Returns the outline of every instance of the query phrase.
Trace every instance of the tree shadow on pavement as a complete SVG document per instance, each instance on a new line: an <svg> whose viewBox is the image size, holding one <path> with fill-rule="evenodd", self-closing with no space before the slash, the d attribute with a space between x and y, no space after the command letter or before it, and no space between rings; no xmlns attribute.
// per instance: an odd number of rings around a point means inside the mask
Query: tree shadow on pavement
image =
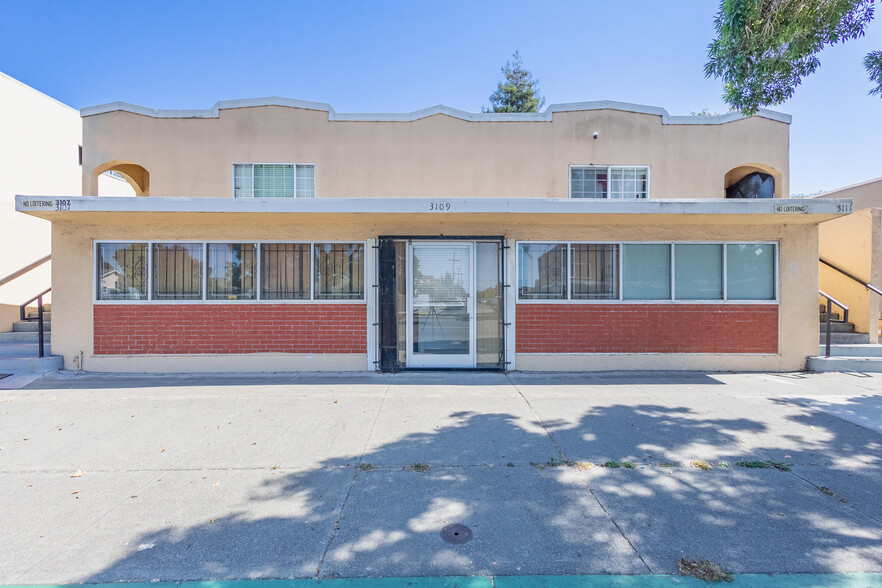
<svg viewBox="0 0 882 588"><path fill-rule="evenodd" d="M451 425L399 436L355 454L326 458L316 467L294 470L265 468L246 472L211 472L228 487L239 483L241 494L217 499L207 489L213 480L201 472L172 470L161 473L174 492L165 494L153 484L142 491L143 501L126 503L71 543L69 559L85 558L103 569L74 578L45 578L57 581L185 580L369 576L675 573L678 557L708 558L735 572L857 572L882 570L882 522L862 512L862 506L825 494L800 474L773 469L749 469L735 466L736 459L755 458L780 447L744 449L733 437L775 433L759 418L702 419L689 408L644 404L594 407L572 420L528 421L513 413L448 412ZM816 412L788 416L796 433L822 427L827 434L811 450L857 461L879 440L874 434L827 426ZM454 522L468 526L474 534L470 542L454 545L441 539L442 528ZM882 482L877 462L859 474L867 484ZM634 469L599 467L607 460L634 462ZM705 471L688 466L688 458L707 460L714 469ZM788 443L785 437L771 437L772 445ZM292 453L298 451L298 439L289 439Z"/></svg>

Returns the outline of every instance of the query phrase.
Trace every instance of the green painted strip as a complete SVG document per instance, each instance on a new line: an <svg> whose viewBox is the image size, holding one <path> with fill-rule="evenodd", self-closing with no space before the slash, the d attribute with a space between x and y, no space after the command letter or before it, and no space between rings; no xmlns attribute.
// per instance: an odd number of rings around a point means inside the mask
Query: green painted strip
<svg viewBox="0 0 882 588"><path fill-rule="evenodd" d="M677 586L683 588L707 587L714 584L690 577L667 575L645 575L617 576L591 575L589 576L498 576L494 578L496 588L635 588L640 587L657 588ZM733 582L716 584L722 587L743 588L875 588L882 586L882 574L873 573L847 574L735 574Z"/></svg>
<svg viewBox="0 0 882 588"><path fill-rule="evenodd" d="M208 581L192 581L182 582L179 588L316 588L316 580L312 579L292 579L290 580L242 580Z"/></svg>
<svg viewBox="0 0 882 588"><path fill-rule="evenodd" d="M753 574L747 574L735 575L735 581L727 586L738 588L762 587L789 588L874 588L882 586L882 573L854 573L850 574L773 574L769 575Z"/></svg>
<svg viewBox="0 0 882 588"><path fill-rule="evenodd" d="M663 575L585 575L581 576L498 576L494 578L496 588L634 588L652 588L676 586L682 588L708 587L709 583L689 577ZM726 583L721 586L732 586L732 584Z"/></svg>
<svg viewBox="0 0 882 588"><path fill-rule="evenodd" d="M325 588L492 588L492 582L489 577L475 576L473 577L421 577L399 578L363 578L318 580L316 585Z"/></svg>
<svg viewBox="0 0 882 588"><path fill-rule="evenodd" d="M208 581L202 582L130 582L95 584L0 585L0 588L72 588L77 587L100 588L493 588L560 588L707 588L711 583L689 577L670 575L584 575L580 576L497 576L492 578L483 576L464 577L354 578L324 579ZM854 573L845 574L737 574L732 583L720 583L720 587L743 588L877 588L882 586L882 573Z"/></svg>
<svg viewBox="0 0 882 588"><path fill-rule="evenodd" d="M411 577L389 578L345 578L333 579L271 580L215 581L203 582L183 582L179 588L332 588L492 588L492 583L489 577L477 576L473 577ZM106 586L106 588L120 588L120 584Z"/></svg>
<svg viewBox="0 0 882 588"><path fill-rule="evenodd" d="M125 582L123 583L89 584L78 583L80 584L42 584L20 585L4 585L0 584L0 588L72 588L81 586L91 588L122 588L177 588L180 582Z"/></svg>

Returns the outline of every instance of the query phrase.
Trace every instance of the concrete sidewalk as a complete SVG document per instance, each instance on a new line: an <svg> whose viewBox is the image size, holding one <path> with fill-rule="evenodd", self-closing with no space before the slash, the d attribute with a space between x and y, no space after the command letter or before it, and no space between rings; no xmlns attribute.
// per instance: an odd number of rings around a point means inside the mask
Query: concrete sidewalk
<svg viewBox="0 0 882 588"><path fill-rule="evenodd" d="M721 374L648 372L585 374L480 373L184 375L172 376L58 373L43 377L20 390L0 390L0 584L41 583L415 576L520 576L578 574L675 574L678 558L709 559L736 573L882 573L882 409L882 376L854 374ZM468 526L473 538L463 545L444 542L440 530L454 522ZM689 464L701 461L713 467L706 471ZM635 467L602 467L608 461Z"/></svg>

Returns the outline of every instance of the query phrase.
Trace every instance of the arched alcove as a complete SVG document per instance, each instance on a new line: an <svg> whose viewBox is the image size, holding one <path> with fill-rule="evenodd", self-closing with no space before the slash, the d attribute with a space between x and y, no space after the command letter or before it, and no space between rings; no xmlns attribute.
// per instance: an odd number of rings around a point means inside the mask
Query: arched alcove
<svg viewBox="0 0 882 588"><path fill-rule="evenodd" d="M725 174L724 178L723 193L724 198L726 195L726 190L750 174L756 172L770 175L774 181L774 192L776 199L784 196L782 192L783 188L782 176L781 172L770 166L764 164L754 163L746 163L734 168Z"/></svg>
<svg viewBox="0 0 882 588"><path fill-rule="evenodd" d="M105 163L94 168L91 173L92 177L93 192L97 194L98 177L105 172L110 171L116 172L130 184L134 190L136 196L149 196L150 182L150 174L145 168L137 164L131 162L118 160Z"/></svg>

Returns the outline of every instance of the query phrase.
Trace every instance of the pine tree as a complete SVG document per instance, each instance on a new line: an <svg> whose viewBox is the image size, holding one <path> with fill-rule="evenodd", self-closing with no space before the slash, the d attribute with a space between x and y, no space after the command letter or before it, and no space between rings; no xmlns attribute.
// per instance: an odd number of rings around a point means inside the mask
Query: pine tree
<svg viewBox="0 0 882 588"><path fill-rule="evenodd" d="M538 80L532 77L532 73L523 68L523 60L516 50L512 60L507 62L501 69L505 79L498 83L496 91L490 96L491 108L482 108L482 112L538 112L545 102L545 98L539 95Z"/></svg>

